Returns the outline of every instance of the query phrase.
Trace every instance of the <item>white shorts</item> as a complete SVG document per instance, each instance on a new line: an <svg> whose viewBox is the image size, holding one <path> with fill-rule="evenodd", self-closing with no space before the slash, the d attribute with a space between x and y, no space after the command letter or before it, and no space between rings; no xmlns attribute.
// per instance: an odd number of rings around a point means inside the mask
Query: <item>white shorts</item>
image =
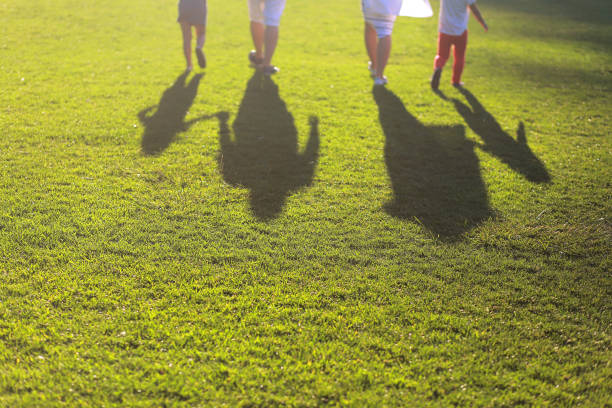
<svg viewBox="0 0 612 408"><path fill-rule="evenodd" d="M362 11L366 22L374 27L378 38L382 38L391 35L397 15L393 13L399 12L402 3L396 0L387 2L378 0L362 0Z"/></svg>
<svg viewBox="0 0 612 408"><path fill-rule="evenodd" d="M367 23L374 27L378 38L383 38L391 35L393 30L394 24L395 19L391 20L384 20L376 18L377 19L371 18L367 18L366 16L365 20Z"/></svg>
<svg viewBox="0 0 612 408"><path fill-rule="evenodd" d="M281 17L285 6L286 0L248 0L248 3L250 20L256 22L270 26L279 26Z"/></svg>

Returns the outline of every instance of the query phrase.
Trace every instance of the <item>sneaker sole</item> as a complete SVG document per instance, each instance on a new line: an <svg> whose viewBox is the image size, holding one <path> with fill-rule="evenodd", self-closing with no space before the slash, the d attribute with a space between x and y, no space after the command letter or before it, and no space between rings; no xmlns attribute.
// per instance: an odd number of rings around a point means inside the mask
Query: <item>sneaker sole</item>
<svg viewBox="0 0 612 408"><path fill-rule="evenodd" d="M438 90L439 88L440 79L441 75L441 69L439 70L435 70L431 78L431 88L434 90Z"/></svg>
<svg viewBox="0 0 612 408"><path fill-rule="evenodd" d="M263 61L263 57L262 59L258 59L255 55L256 55L254 51L252 51L248 54L248 58L251 65L252 66L254 67L261 64Z"/></svg>
<svg viewBox="0 0 612 408"><path fill-rule="evenodd" d="M204 54L202 50L200 49L196 49L196 55L198 60L198 64L200 67L201 68L205 68L206 66L206 59Z"/></svg>

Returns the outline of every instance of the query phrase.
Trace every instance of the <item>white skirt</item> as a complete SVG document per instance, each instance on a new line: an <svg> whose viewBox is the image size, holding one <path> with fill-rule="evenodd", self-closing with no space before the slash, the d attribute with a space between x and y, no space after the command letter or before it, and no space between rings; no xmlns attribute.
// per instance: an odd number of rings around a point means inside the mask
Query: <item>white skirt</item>
<svg viewBox="0 0 612 408"><path fill-rule="evenodd" d="M401 8L402 0L362 0L362 9L365 21L372 26L375 30L378 38L382 38L391 35L393 30L395 20Z"/></svg>
<svg viewBox="0 0 612 408"><path fill-rule="evenodd" d="M362 7L365 18L385 18L389 16L393 16L394 17L398 15L401 9L402 5L402 0L362 0Z"/></svg>

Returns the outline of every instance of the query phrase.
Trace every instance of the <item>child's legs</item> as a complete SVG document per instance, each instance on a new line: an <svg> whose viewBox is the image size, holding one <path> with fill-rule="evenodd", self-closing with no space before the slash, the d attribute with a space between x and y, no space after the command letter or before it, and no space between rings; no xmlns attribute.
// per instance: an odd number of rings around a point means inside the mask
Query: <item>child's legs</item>
<svg viewBox="0 0 612 408"><path fill-rule="evenodd" d="M201 49L203 48L205 41L205 36L206 26L204 25L197 25L195 26L196 32L196 48Z"/></svg>
<svg viewBox="0 0 612 408"><path fill-rule="evenodd" d="M285 6L286 0L265 0L264 3L263 13L264 19L264 24L267 26L272 26L276 27L280 26L280 22Z"/></svg>
<svg viewBox="0 0 612 408"><path fill-rule="evenodd" d="M265 26L261 23L255 21L251 21L250 26L252 38L256 53L257 58L263 58L263 48L264 40Z"/></svg>
<svg viewBox="0 0 612 408"><path fill-rule="evenodd" d="M453 71L452 84L459 84L461 81L461 76L464 68L465 62L465 58L467 45L468 31L466 30L461 36L457 36L454 40Z"/></svg>
<svg viewBox="0 0 612 408"><path fill-rule="evenodd" d="M192 63L191 46L192 36L191 25L184 22L180 22L181 27L183 39L183 49L188 69L192 67Z"/></svg>
<svg viewBox="0 0 612 408"><path fill-rule="evenodd" d="M391 35L386 36L378 40L377 53L376 62L377 60L376 69L376 77L383 78L384 70L387 64L390 55L391 47Z"/></svg>
<svg viewBox="0 0 612 408"><path fill-rule="evenodd" d="M275 51L278 41L278 36L279 30L278 26L266 26L265 29L264 39L265 47L263 63L264 66L270 66L271 64L272 57Z"/></svg>
<svg viewBox="0 0 612 408"><path fill-rule="evenodd" d="M264 36L265 30L263 10L264 6L264 0L248 0L249 15L250 21L250 29L254 46L255 48L257 58L263 58L264 40Z"/></svg>
<svg viewBox="0 0 612 408"><path fill-rule="evenodd" d="M285 6L286 0L265 0L264 5L263 12L265 28L264 39L264 47L263 66L270 66L273 55L277 46L279 34L279 27L282 14Z"/></svg>
<svg viewBox="0 0 612 408"><path fill-rule="evenodd" d="M364 29L364 36L365 44L368 56L371 62L374 69L376 69L376 63L377 59L376 55L377 45L377 37L376 32L373 26L367 22L365 22Z"/></svg>
<svg viewBox="0 0 612 408"><path fill-rule="evenodd" d="M394 26L395 16L388 16L385 18L370 18L366 16L366 47L368 47L368 53L373 63L376 73L376 77L382 78L386 66L390 55L391 47L391 36ZM374 32L373 33L369 32L371 28ZM374 53L374 49L377 51Z"/></svg>
<svg viewBox="0 0 612 408"><path fill-rule="evenodd" d="M450 55L450 50L452 42L451 41L451 36L443 33L439 33L438 39L438 43L437 54L434 60L434 69L439 69L443 68L447 61Z"/></svg>

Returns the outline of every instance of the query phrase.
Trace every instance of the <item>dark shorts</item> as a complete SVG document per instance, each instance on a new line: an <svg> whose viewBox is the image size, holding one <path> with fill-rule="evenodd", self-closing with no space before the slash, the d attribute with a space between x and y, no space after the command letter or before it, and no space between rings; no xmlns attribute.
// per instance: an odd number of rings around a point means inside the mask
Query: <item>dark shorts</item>
<svg viewBox="0 0 612 408"><path fill-rule="evenodd" d="M206 0L180 0L178 4L178 13L179 15L177 21L181 23L187 23L193 25L206 25L207 11L207 5Z"/></svg>

